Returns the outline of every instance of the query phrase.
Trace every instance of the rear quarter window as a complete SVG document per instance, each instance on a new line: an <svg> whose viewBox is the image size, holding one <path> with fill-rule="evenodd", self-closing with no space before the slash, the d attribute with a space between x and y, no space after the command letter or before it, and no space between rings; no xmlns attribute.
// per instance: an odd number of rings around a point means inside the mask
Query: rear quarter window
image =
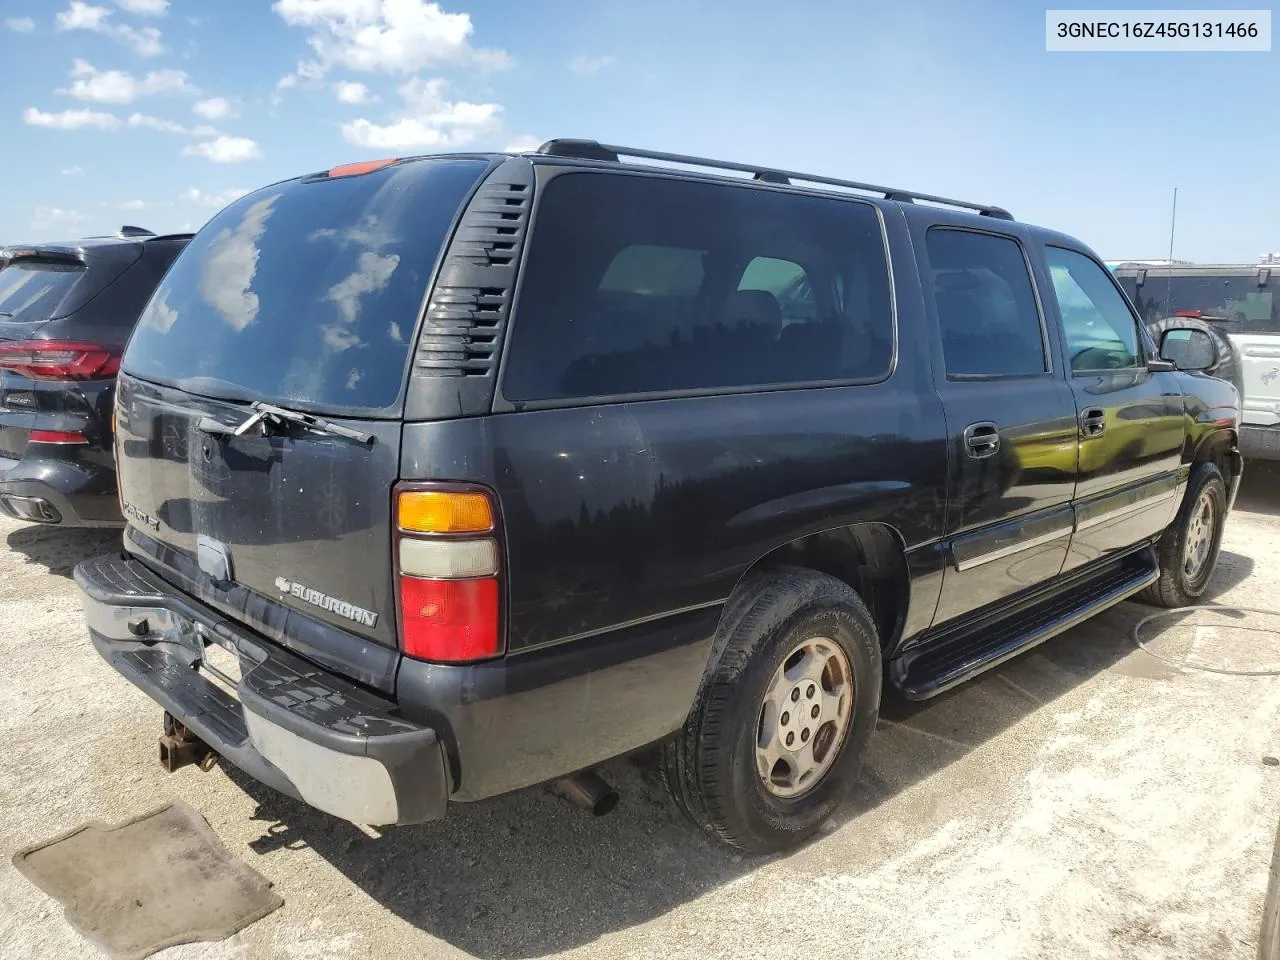
<svg viewBox="0 0 1280 960"><path fill-rule="evenodd" d="M48 320L58 312L59 307L85 275L85 268L81 265L75 265L19 261L0 269L0 323L25 323Z"/></svg>
<svg viewBox="0 0 1280 960"><path fill-rule="evenodd" d="M837 381L877 380L889 375L894 343L892 297L881 224L873 205L747 187L624 174L572 173L554 177L543 190L512 325L502 386L504 398L516 402Z"/></svg>

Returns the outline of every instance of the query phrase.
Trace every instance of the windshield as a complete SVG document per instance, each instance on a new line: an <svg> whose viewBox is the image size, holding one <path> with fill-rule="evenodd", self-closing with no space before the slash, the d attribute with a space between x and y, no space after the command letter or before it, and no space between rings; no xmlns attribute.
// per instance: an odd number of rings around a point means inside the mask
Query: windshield
<svg viewBox="0 0 1280 960"><path fill-rule="evenodd" d="M228 399L260 399L309 410L387 414L400 395L416 323L433 269L457 210L488 165L483 160L438 159L393 165L372 173L350 177L297 180L270 187L237 201L212 220L179 256L145 309L125 354L123 370L138 377Z"/></svg>
<svg viewBox="0 0 1280 960"><path fill-rule="evenodd" d="M1214 325L1228 333L1280 333L1280 299L1270 278L1260 287L1257 268L1251 268L1236 275L1200 276L1169 276L1156 269L1149 270L1142 285L1138 286L1135 277L1118 277L1119 281L1138 309L1145 322L1150 323L1173 315L1178 311L1198 310L1207 317L1223 318L1226 322Z"/></svg>
<svg viewBox="0 0 1280 960"><path fill-rule="evenodd" d="M50 319L72 288L85 273L84 266L30 261L19 261L0 269L0 322L36 322Z"/></svg>

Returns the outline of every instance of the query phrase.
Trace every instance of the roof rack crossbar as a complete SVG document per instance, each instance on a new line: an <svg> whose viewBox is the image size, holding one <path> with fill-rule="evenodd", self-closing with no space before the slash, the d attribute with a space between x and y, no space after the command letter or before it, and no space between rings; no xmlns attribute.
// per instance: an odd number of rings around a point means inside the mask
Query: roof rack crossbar
<svg viewBox="0 0 1280 960"><path fill-rule="evenodd" d="M842 179L714 159L599 143L595 141L575 139L553 139L542 144L538 149L538 154L572 157L616 162L625 157L726 170L750 174L758 181L781 184L808 183L833 186L881 195L886 199L902 202L921 201L971 210L983 215L998 219L1013 220L1013 216L1001 207L958 200L918 192Z"/></svg>

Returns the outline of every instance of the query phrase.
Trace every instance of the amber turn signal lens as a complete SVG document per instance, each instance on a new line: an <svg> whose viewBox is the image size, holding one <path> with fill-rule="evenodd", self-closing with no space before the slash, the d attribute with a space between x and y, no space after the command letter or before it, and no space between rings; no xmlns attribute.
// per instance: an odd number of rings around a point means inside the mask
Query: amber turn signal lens
<svg viewBox="0 0 1280 960"><path fill-rule="evenodd" d="M401 530L420 533L477 533L491 531L494 525L493 514L488 495L476 492L427 491L407 491L399 494L397 504L397 522Z"/></svg>

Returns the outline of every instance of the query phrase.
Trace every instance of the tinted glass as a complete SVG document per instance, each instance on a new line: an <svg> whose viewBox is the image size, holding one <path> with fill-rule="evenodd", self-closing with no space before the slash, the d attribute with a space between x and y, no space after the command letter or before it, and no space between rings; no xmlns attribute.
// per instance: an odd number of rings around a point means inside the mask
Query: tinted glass
<svg viewBox="0 0 1280 960"><path fill-rule="evenodd" d="M297 180L262 190L234 203L211 221L179 256L144 311L122 363L127 373L209 395L270 400L307 409L378 412L394 404L401 390L416 323L434 265L458 208L487 165L482 160L426 160L391 166L370 174L336 179Z"/></svg>
<svg viewBox="0 0 1280 960"><path fill-rule="evenodd" d="M738 285L738 290L758 290L770 293L780 302L783 327L796 323L813 322L817 317L817 306L811 283L802 266L791 261L768 257L757 257L748 264Z"/></svg>
<svg viewBox="0 0 1280 960"><path fill-rule="evenodd" d="M544 189L509 341L503 392L509 400L532 400L884 377L889 372L894 338L888 271L878 217L870 205L742 187L635 176L577 173L558 176Z"/></svg>
<svg viewBox="0 0 1280 960"><path fill-rule="evenodd" d="M945 368L948 376L1020 376L1042 374L1048 369L1039 314L1026 262L1019 244L1008 238L953 229L933 228L928 231L926 241L944 353Z"/></svg>
<svg viewBox="0 0 1280 960"><path fill-rule="evenodd" d="M84 267L28 261L20 261L0 269L0 322L25 323L47 320L53 316L59 305L86 273Z"/></svg>
<svg viewBox="0 0 1280 960"><path fill-rule="evenodd" d="M600 291L617 292L639 291L652 296L693 296L700 288L704 279L703 250L638 244L621 249L608 267L599 287Z"/></svg>
<svg viewBox="0 0 1280 960"><path fill-rule="evenodd" d="M1133 301L1144 321L1150 323L1172 316L1178 311L1199 311L1228 333L1280 333L1280 298L1270 277L1264 285L1259 285L1257 268L1252 268L1232 276L1177 276L1155 267L1148 269L1144 283L1139 286L1135 277L1120 277L1121 285Z"/></svg>
<svg viewBox="0 0 1280 960"><path fill-rule="evenodd" d="M1046 247L1045 252L1066 337L1069 362L1073 371L1116 369L1139 366L1143 361L1134 317L1106 270L1084 255L1058 247Z"/></svg>

